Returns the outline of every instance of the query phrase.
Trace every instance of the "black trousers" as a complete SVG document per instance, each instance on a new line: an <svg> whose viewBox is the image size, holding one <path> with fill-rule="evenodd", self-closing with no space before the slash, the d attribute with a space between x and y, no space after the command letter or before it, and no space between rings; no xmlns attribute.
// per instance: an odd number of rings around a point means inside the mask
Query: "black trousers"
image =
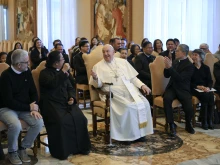
<svg viewBox="0 0 220 165"><path fill-rule="evenodd" d="M167 122L170 123L174 122L173 113L172 103L174 99L178 99L182 105L183 111L185 112L185 116L186 124L189 124L191 121L193 114L192 102L192 98L191 93L183 90L175 89L171 87L167 89L166 88L163 99L164 105L164 109L166 116Z"/></svg>
<svg viewBox="0 0 220 165"><path fill-rule="evenodd" d="M5 158L4 153L0 142L0 160L4 160Z"/></svg>

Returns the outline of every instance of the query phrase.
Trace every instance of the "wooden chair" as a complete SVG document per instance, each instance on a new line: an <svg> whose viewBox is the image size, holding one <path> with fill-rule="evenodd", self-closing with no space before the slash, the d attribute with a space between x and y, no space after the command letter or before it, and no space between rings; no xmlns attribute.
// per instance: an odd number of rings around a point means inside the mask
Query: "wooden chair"
<svg viewBox="0 0 220 165"><path fill-rule="evenodd" d="M90 101L90 99L89 101L90 97L89 93L86 92L89 92L89 85L81 84L76 84L76 95L77 105L81 104L81 102L84 106L85 109L86 107L86 103ZM82 91L82 95L81 97L81 93Z"/></svg>
<svg viewBox="0 0 220 165"><path fill-rule="evenodd" d="M110 122L109 107L109 92L103 92L102 90L98 89L95 88L90 85L89 86L90 95L91 103L92 114L93 126L93 136L96 136L97 134L97 122L105 122L105 142L108 143L109 141L109 126ZM87 71L88 79L90 79L91 71L94 65L103 59L102 49L103 47L102 45L98 45L89 55L83 55L83 57ZM106 101L104 102L100 100L99 95L100 94L106 95ZM97 119L97 117L99 117L102 119Z"/></svg>
<svg viewBox="0 0 220 165"><path fill-rule="evenodd" d="M39 78L40 73L45 67L46 61L42 61L36 69L32 70L32 74L35 85L37 90L38 96L38 100L40 100L40 93ZM39 133L39 135L37 137L37 144L38 148L40 148L40 144L43 144L44 146L48 146L48 144L42 141L41 141L40 137L43 136L47 135L47 133Z"/></svg>
<svg viewBox="0 0 220 165"><path fill-rule="evenodd" d="M21 120L20 120L22 128L22 130L19 136L18 143L20 144L22 136L22 133L25 133L29 127L29 126L25 121ZM8 68L9 68L9 65L5 63L0 63L0 77L2 73L2 72ZM1 121L0 122L0 132L6 130L7 130L7 126ZM37 157L37 147L36 142L35 140L34 145L32 148L33 152L35 157ZM0 141L1 143L1 138Z"/></svg>
<svg viewBox="0 0 220 165"><path fill-rule="evenodd" d="M153 100L153 127L156 128L156 124L163 126L164 126L167 132L168 124L166 120L165 125L157 121L157 118L162 116L158 116L158 108L164 108L163 99L163 94L167 85L169 81L169 78L165 78L163 73L164 71L165 66L164 61L164 57L160 56L157 56L155 60L149 65L151 73L152 90ZM176 99L175 99L172 104L172 109L177 108L178 110L178 121L179 119L180 113L180 109L181 105L179 101Z"/></svg>

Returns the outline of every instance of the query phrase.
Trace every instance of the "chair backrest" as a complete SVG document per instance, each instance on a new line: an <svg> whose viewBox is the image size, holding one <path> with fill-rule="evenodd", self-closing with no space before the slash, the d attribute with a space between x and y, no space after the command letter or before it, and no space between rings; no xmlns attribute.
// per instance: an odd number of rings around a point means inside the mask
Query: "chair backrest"
<svg viewBox="0 0 220 165"><path fill-rule="evenodd" d="M91 71L94 65L103 59L103 55L102 51L103 45L100 45L98 46L89 54L88 55L84 54L83 55L84 62L86 67L87 72L88 80L90 79ZM91 101L100 100L99 97L98 93L93 89L92 89L91 85L89 85L90 97Z"/></svg>
<svg viewBox="0 0 220 165"><path fill-rule="evenodd" d="M2 51L5 52L9 53L7 51L7 47L8 43L7 40L3 40L5 41L2 41L3 45Z"/></svg>
<svg viewBox="0 0 220 165"><path fill-rule="evenodd" d="M2 72L8 68L9 68L9 65L6 63L0 63L0 77L2 73Z"/></svg>
<svg viewBox="0 0 220 165"><path fill-rule="evenodd" d="M164 92L167 85L169 81L169 78L165 78L163 73L164 71L165 66L164 61L164 57L160 56L157 56L155 60L151 63L150 62L149 66L151 73L151 77L152 91L152 95L162 95Z"/></svg>
<svg viewBox="0 0 220 165"><path fill-rule="evenodd" d="M46 61L42 61L37 67L36 69L32 70L32 76L37 90L38 96L38 100L40 100L40 90L39 81L39 77L41 70L43 70L45 67Z"/></svg>
<svg viewBox="0 0 220 165"><path fill-rule="evenodd" d="M3 42L0 42L0 52L4 51L3 50Z"/></svg>
<svg viewBox="0 0 220 165"><path fill-rule="evenodd" d="M120 52L116 52L114 55L114 57L120 58Z"/></svg>
<svg viewBox="0 0 220 165"><path fill-rule="evenodd" d="M215 79L213 72L214 67L214 63L218 62L218 60L213 54L209 53L208 52L205 56L204 63L205 65L209 66L210 69L213 82L213 86L214 85L216 80Z"/></svg>

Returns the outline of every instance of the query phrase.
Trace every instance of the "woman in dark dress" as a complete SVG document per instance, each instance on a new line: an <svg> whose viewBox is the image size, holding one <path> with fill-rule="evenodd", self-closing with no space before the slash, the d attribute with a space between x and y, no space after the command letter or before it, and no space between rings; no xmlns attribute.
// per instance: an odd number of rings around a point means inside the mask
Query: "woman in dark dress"
<svg viewBox="0 0 220 165"><path fill-rule="evenodd" d="M74 96L74 91L68 77L69 64L65 63L64 65L64 59L61 53L57 51L52 51L48 56L46 63L46 69L42 70L39 77L40 91L40 107L44 122L48 135L48 139L50 152L53 157L57 158L62 160L67 158L70 154L89 154L90 148L90 141L87 128L87 120L77 105Z"/></svg>
<svg viewBox="0 0 220 165"><path fill-rule="evenodd" d="M40 39L36 39L34 42L34 46L32 47L34 47L31 52L30 57L31 66L31 70L35 69L41 62L47 59L48 50L44 47L42 47L42 43Z"/></svg>
<svg viewBox="0 0 220 165"><path fill-rule="evenodd" d="M210 68L202 62L205 56L202 50L198 49L195 49L193 52L192 57L193 63L194 61L195 70L191 80L191 87L192 95L196 96L199 100L200 100L201 104L200 116L202 120L202 128L206 130L209 129L214 129L213 123L214 103L214 96L213 92L209 92L212 87L213 83L211 75ZM194 89L198 89L202 91L204 92L199 92Z"/></svg>

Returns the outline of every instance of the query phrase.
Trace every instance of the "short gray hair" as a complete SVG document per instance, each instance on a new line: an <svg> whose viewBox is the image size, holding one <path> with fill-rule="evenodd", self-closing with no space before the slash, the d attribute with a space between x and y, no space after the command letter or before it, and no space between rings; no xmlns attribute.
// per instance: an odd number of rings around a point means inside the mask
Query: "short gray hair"
<svg viewBox="0 0 220 165"><path fill-rule="evenodd" d="M206 46L207 48L208 49L209 49L209 45L205 43L201 43L203 44L200 44L200 48L202 46Z"/></svg>
<svg viewBox="0 0 220 165"><path fill-rule="evenodd" d="M17 50L13 51L11 58L12 65L15 65L21 62L23 62L24 58L28 56L28 52L24 50L20 49L15 49Z"/></svg>
<svg viewBox="0 0 220 165"><path fill-rule="evenodd" d="M185 44L181 44L177 46L179 47L181 51L186 53L186 57L188 54L189 50L189 46Z"/></svg>

